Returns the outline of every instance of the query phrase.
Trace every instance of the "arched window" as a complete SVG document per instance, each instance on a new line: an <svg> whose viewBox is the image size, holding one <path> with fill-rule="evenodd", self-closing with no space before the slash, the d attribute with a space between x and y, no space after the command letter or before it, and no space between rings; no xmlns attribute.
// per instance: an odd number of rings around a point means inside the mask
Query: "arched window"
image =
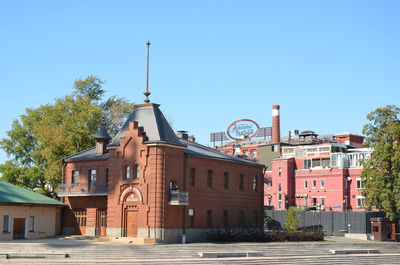
<svg viewBox="0 0 400 265"><path fill-rule="evenodd" d="M140 177L141 172L140 171L141 169L139 165L135 165L135 172L134 170L135 174L135 178L137 179L141 178Z"/></svg>
<svg viewBox="0 0 400 265"><path fill-rule="evenodd" d="M131 168L130 166L126 166L124 172L124 179L130 179L131 177Z"/></svg>

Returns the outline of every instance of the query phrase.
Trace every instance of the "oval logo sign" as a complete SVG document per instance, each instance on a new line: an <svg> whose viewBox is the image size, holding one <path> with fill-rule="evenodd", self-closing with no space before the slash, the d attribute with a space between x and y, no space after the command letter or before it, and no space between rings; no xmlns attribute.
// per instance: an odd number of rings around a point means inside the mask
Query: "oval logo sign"
<svg viewBox="0 0 400 265"><path fill-rule="evenodd" d="M259 129L259 125L254 121L249 119L242 119L234 122L228 126L227 130L227 134L231 139L238 140L242 141L247 140L257 135Z"/></svg>

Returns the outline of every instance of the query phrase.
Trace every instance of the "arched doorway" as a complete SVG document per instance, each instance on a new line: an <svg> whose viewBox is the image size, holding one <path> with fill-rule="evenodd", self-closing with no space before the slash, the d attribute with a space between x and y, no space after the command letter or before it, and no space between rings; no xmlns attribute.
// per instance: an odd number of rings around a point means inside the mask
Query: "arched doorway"
<svg viewBox="0 0 400 265"><path fill-rule="evenodd" d="M124 215L123 219L124 231L125 231L124 236L129 237L137 237L138 233L139 221L139 205L141 201L141 199L140 192L136 189L130 189L129 192L123 193L123 211Z"/></svg>

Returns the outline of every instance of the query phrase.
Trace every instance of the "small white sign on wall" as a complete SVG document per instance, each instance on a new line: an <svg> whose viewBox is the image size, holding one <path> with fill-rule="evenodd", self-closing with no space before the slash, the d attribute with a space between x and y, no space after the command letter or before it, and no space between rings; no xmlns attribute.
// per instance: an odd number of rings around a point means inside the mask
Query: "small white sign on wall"
<svg viewBox="0 0 400 265"><path fill-rule="evenodd" d="M194 209L189 209L188 212L189 217L190 216L194 216Z"/></svg>

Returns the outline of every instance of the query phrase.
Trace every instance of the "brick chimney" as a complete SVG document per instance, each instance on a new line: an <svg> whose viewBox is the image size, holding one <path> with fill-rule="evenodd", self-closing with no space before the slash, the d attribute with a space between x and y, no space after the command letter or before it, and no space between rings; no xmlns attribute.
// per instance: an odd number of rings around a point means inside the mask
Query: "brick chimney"
<svg viewBox="0 0 400 265"><path fill-rule="evenodd" d="M279 112L280 106L278 105L273 105L272 108L272 130L271 143L280 143L280 119Z"/></svg>

